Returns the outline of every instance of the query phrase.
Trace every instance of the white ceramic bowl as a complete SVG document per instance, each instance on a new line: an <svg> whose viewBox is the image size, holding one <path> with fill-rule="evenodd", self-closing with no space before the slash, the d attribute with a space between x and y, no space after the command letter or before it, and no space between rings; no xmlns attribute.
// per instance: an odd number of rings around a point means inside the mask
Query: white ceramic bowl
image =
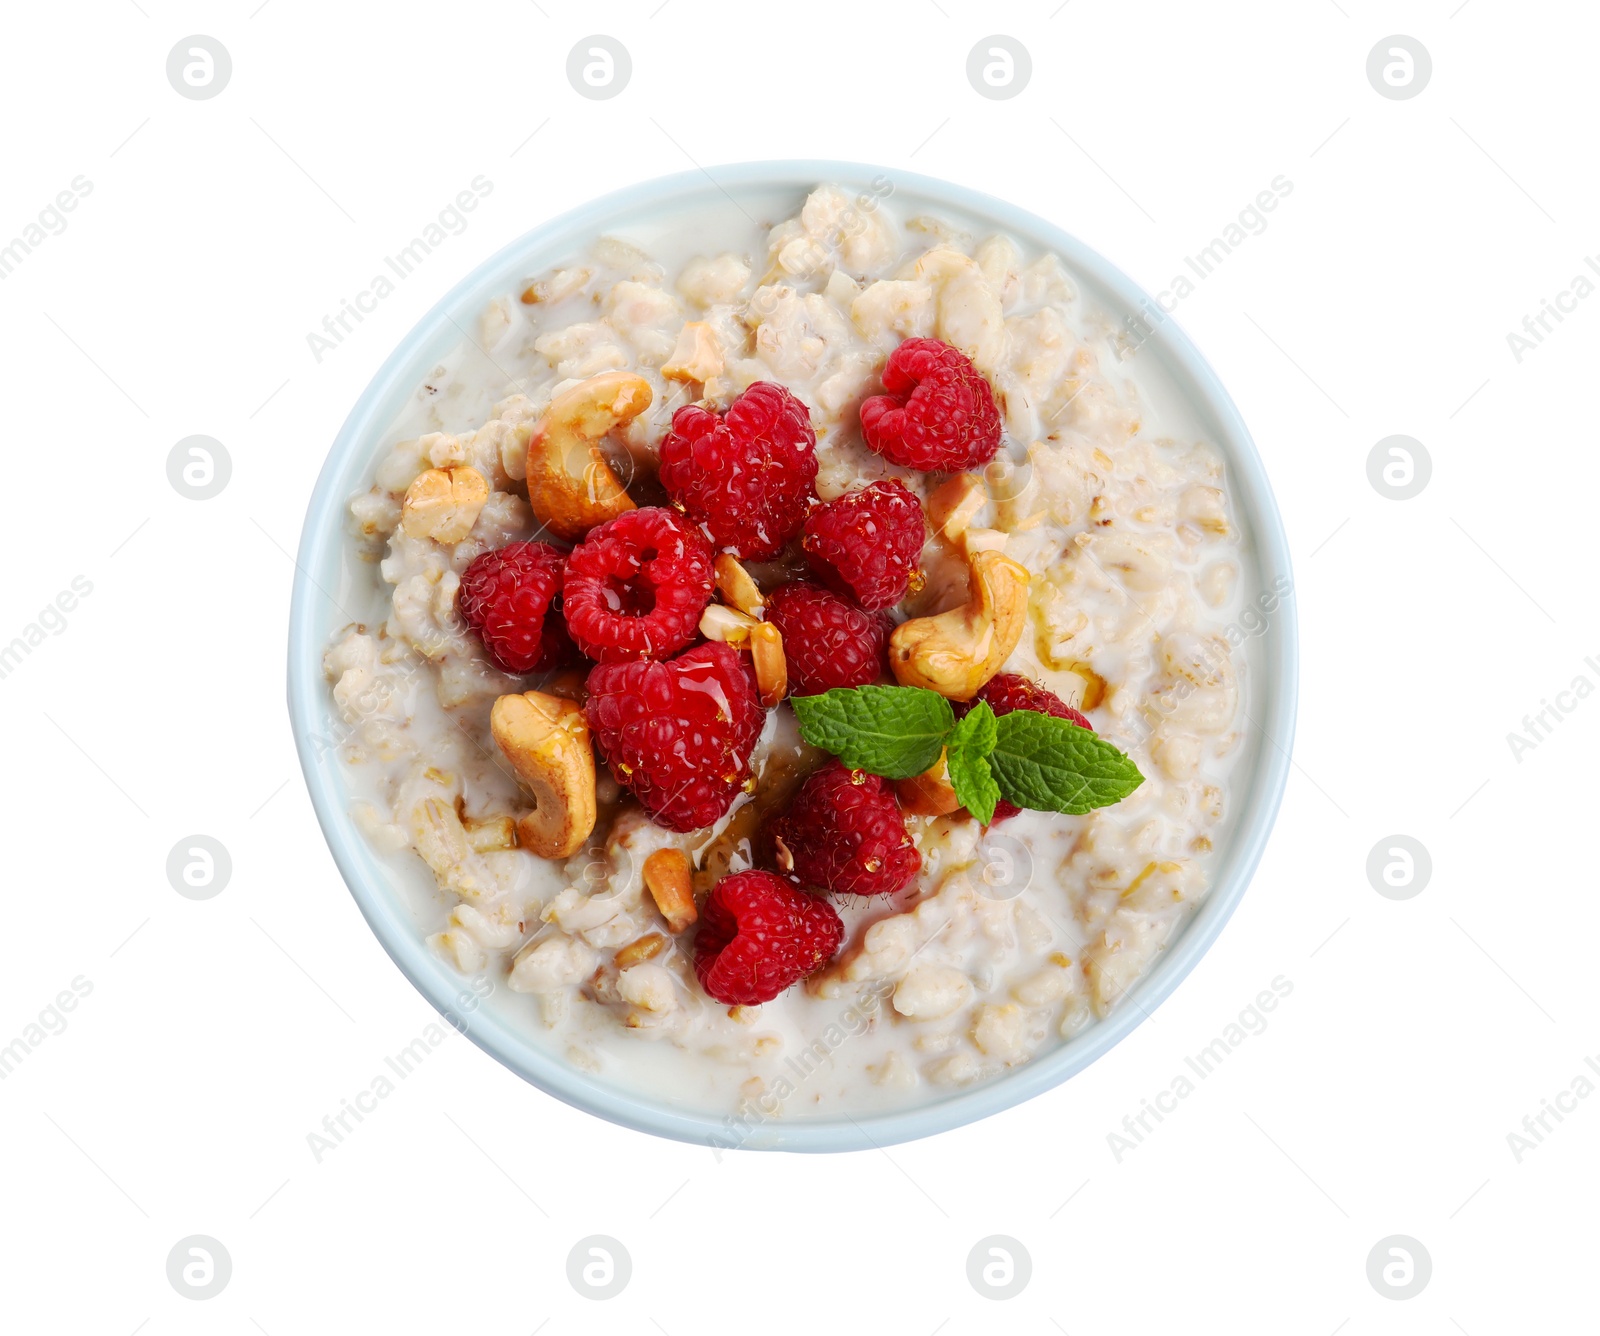
<svg viewBox="0 0 1600 1336"><path fill-rule="evenodd" d="M724 216L735 202L754 217L789 218L819 181L868 192L875 182L892 181L895 208L966 220L977 230L998 230L1061 257L1090 300L1117 321L1155 307L1140 289L1107 261L1059 228L1011 205L951 183L865 165L826 161L788 161L736 165L662 178L614 192L534 229L480 265L418 323L377 373L340 430L313 491L300 545L290 621L288 683L290 717L313 804L336 862L367 921L394 961L426 998L482 1049L541 1089L577 1107L629 1127L704 1145L724 1127L719 1113L697 1111L616 1087L563 1061L487 1004L462 1020L463 979L428 949L387 868L351 819L349 778L336 752L322 744L331 728L331 695L320 662L332 635L347 620L330 597L371 572L353 563L343 520L348 497L367 486L382 436L416 388L491 300L521 279L569 258L608 230ZM1252 724L1265 735L1235 773L1231 833L1218 852L1213 889L1181 934L1111 1016L994 1081L878 1117L769 1121L743 1140L747 1147L804 1151L853 1150L911 1140L979 1119L1059 1085L1113 1047L1171 993L1217 937L1247 887L1273 824L1288 772L1297 690L1297 636L1289 553L1266 473L1238 411L1204 359L1169 317L1155 328L1138 355L1155 361L1195 414L1200 431L1220 449L1262 589L1280 581L1290 590L1261 634L1250 697Z"/></svg>

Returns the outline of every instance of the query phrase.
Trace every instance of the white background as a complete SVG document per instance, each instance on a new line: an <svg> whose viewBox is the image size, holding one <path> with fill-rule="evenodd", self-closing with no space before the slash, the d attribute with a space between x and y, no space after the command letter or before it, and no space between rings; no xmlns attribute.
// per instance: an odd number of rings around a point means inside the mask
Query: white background
<svg viewBox="0 0 1600 1336"><path fill-rule="evenodd" d="M1600 701L1586 701L1518 762L1505 737L1600 654L1591 576L1597 475L1592 386L1600 301L1584 303L1519 365L1505 338L1599 248L1592 7L1501 0L1013 3L472 0L458 5L87 0L3 8L1 245L81 174L93 192L0 286L6 453L1 643L82 575L94 590L0 686L5 735L8 935L0 976L0 1046L81 975L93 992L0 1083L0 1259L7 1329L96 1333L413 1331L550 1332L946 1331L1508 1332L1591 1329L1600 1098L1589 1097L1518 1163L1506 1138L1600 1054L1594 987L1593 751ZM1067 1086L980 1125L888 1151L819 1158L711 1153L618 1129L559 1106L454 1036L335 1152L314 1163L305 1138L434 1018L367 932L322 843L300 780L282 698L290 559L313 478L348 407L402 333L472 265L539 221L619 184L700 165L796 155L850 158L944 177L1009 198L1073 231L1155 291L1280 173L1294 193L1177 312L1238 401L1267 461L1291 536L1303 622L1303 696L1294 775L1264 865L1225 935L1155 1019ZM480 172L495 188L471 221L319 366L305 337ZM1294 990L1256 1035L1119 1164L1106 1139L1279 974ZM589 1233L621 1239L634 1261L630 1286L608 1303L580 1298L564 1275L568 1249ZM564 77L568 49L594 31L627 45L634 78L613 101L585 101ZM1385 500L1366 480L1367 452L1392 432L1425 442L1434 477L1416 500ZM233 879L214 900L180 899L163 870L173 844L199 831L228 847ZM166 481L171 445L198 432L226 443L234 476L215 500L184 500ZM996 31L1027 45L1033 80L1014 100L985 100L965 79L968 50ZM226 44L234 74L215 100L185 101L165 78L167 52L194 32ZM968 1285L967 1251L991 1233L1019 1239L1034 1258L1032 1284L1003 1304ZM1386 101L1366 80L1368 50L1395 32L1423 42L1435 69L1420 97ZM1425 843L1434 876L1415 899L1380 898L1364 871L1370 848L1397 831ZM164 1269L174 1242L198 1232L228 1248L232 1282L206 1303L176 1294ZM1367 1282L1367 1253L1391 1233L1420 1239L1434 1263L1422 1295L1396 1303Z"/></svg>

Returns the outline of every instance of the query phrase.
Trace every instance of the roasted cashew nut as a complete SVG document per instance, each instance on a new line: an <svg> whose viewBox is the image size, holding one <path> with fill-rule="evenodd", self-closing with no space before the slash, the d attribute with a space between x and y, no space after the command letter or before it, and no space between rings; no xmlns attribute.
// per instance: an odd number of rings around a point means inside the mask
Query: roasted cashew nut
<svg viewBox="0 0 1600 1336"><path fill-rule="evenodd" d="M490 733L533 799L533 809L519 818L516 826L519 844L542 858L565 858L581 848L593 830L597 817L595 762L583 709L574 702L536 691L500 696L491 708Z"/></svg>
<svg viewBox="0 0 1600 1336"><path fill-rule="evenodd" d="M969 557L970 595L968 604L937 615L909 620L895 629L890 642L890 666L898 683L931 689L953 700L969 700L997 673L1018 644L1026 624L1030 576L1026 568L995 550L978 550Z"/></svg>
<svg viewBox="0 0 1600 1336"><path fill-rule="evenodd" d="M575 542L592 528L635 507L599 449L599 443L611 430L632 420L652 403L653 392L648 381L631 372L610 372L587 379L556 397L531 433L527 453L526 478L530 504L537 519L560 538Z"/></svg>

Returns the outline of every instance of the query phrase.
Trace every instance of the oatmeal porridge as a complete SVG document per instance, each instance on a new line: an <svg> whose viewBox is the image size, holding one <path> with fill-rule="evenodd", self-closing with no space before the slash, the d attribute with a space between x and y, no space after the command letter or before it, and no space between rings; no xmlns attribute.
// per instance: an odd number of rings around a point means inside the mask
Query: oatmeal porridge
<svg viewBox="0 0 1600 1336"><path fill-rule="evenodd" d="M1026 253L1015 241L821 184L793 217L753 226L737 215L684 239L611 236L505 292L419 389L348 508L350 541L368 576L324 659L359 824L376 850L429 880L415 910L430 947L458 972L493 983L496 1005L552 1054L613 1084L721 1115L799 1119L909 1106L992 1078L1073 1037L1119 1006L1207 894L1245 733L1250 643L1237 624L1259 601L1221 458L1055 255Z"/></svg>

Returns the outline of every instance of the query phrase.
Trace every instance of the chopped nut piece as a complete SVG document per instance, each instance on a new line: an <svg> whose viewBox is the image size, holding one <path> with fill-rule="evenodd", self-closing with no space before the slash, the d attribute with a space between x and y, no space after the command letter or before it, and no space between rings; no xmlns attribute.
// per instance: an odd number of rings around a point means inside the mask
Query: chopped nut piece
<svg viewBox="0 0 1600 1336"><path fill-rule="evenodd" d="M994 551L1003 553L1007 543L1008 535L1003 531L995 529L967 528L962 535L962 544L969 557L981 551Z"/></svg>
<svg viewBox="0 0 1600 1336"><path fill-rule="evenodd" d="M729 554L723 553L716 557L714 566L717 589L728 606L750 617L757 617L764 609L765 601L755 582L738 560Z"/></svg>
<svg viewBox="0 0 1600 1336"><path fill-rule="evenodd" d="M951 542L958 540L988 500L987 488L981 476L973 473L963 473L950 478L929 496L925 507L928 523L935 534Z"/></svg>
<svg viewBox="0 0 1600 1336"><path fill-rule="evenodd" d="M781 634L776 625L758 621L749 629L749 642L760 700L765 707L772 708L782 701L787 692L788 686L786 661Z"/></svg>
<svg viewBox="0 0 1600 1336"><path fill-rule="evenodd" d="M667 848L657 850L646 859L643 869L643 880L672 933L679 934L696 921L698 914L692 891L689 860L681 849Z"/></svg>
<svg viewBox="0 0 1600 1336"><path fill-rule="evenodd" d="M573 702L532 690L523 694L499 696L491 710L491 734L532 796L535 808L518 819L516 830L520 844L542 858L566 858L580 848L593 830L597 817L595 760L582 708Z"/></svg>
<svg viewBox="0 0 1600 1336"><path fill-rule="evenodd" d="M748 644L753 629L760 624L756 619L734 609L718 604L709 604L702 615L699 625L700 632L706 639L721 642L737 648Z"/></svg>
<svg viewBox="0 0 1600 1336"><path fill-rule="evenodd" d="M929 770L911 778L894 781L897 797L903 810L914 815L933 817L947 815L963 809L948 776L947 754L942 750L939 759Z"/></svg>
<svg viewBox="0 0 1600 1336"><path fill-rule="evenodd" d="M452 544L462 541L472 529L489 496L489 486L483 475L473 468L462 466L445 469L428 469L419 474L411 483L405 495L402 516L402 526L407 534L416 538L431 538L441 543Z"/></svg>
<svg viewBox="0 0 1600 1336"><path fill-rule="evenodd" d="M667 938L659 932L651 932L640 937L617 950L614 961L616 968L620 971L659 955L667 946Z"/></svg>
<svg viewBox="0 0 1600 1336"><path fill-rule="evenodd" d="M675 350L660 369L664 379L688 382L704 382L720 374L725 367L721 350L711 326L705 322L689 322L681 329Z"/></svg>

